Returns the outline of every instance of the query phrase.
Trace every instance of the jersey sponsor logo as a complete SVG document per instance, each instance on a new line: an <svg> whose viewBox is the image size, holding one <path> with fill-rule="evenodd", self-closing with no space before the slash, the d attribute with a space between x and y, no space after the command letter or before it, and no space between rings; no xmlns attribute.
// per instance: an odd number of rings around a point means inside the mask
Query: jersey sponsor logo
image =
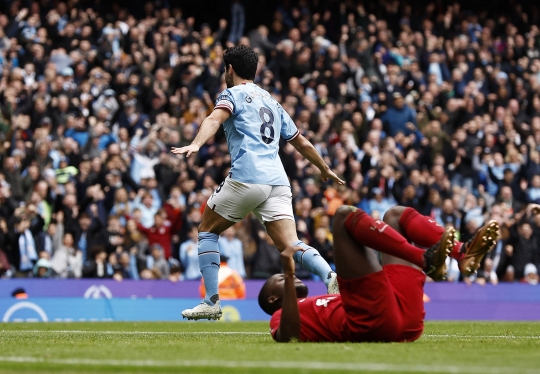
<svg viewBox="0 0 540 374"><path fill-rule="evenodd" d="M381 233L389 226L385 224L384 225L382 228L378 228L377 226L372 226L369 228L373 231L377 230ZM379 226L383 224L383 222L379 220L377 220L376 219L375 224Z"/></svg>
<svg viewBox="0 0 540 374"><path fill-rule="evenodd" d="M104 298L111 299L112 297L112 293L106 286L102 285L92 285L85 291L84 296L85 299L91 299L89 298L96 299Z"/></svg>
<svg viewBox="0 0 540 374"><path fill-rule="evenodd" d="M21 321L32 322L39 321L48 322L48 316L41 307L34 303L26 301L20 302L13 305L3 314L2 322L9 322L11 318L17 311L25 309L30 309L38 314L39 318L25 318L27 319L19 318L14 318L10 321L16 322Z"/></svg>
<svg viewBox="0 0 540 374"><path fill-rule="evenodd" d="M329 302L337 298L334 296L330 297L321 298L316 300L316 306L320 306L327 307Z"/></svg>

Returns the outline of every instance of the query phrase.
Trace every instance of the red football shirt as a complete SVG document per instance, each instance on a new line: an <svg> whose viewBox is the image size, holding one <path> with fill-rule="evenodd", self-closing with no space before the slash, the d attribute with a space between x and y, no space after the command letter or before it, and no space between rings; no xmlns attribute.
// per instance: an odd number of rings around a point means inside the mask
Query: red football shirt
<svg viewBox="0 0 540 374"><path fill-rule="evenodd" d="M327 341L334 342L345 340L343 332L345 327L345 312L342 306L342 300L340 295L327 295L323 296L310 297L298 300L301 325L301 332L300 341L318 342ZM270 322L271 333L274 339L280 322L282 310L280 309L272 315Z"/></svg>

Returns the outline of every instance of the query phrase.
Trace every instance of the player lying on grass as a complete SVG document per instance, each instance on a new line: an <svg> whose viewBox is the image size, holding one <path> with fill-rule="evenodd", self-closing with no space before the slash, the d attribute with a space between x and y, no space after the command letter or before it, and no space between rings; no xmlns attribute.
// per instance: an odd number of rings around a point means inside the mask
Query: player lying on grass
<svg viewBox="0 0 540 374"><path fill-rule="evenodd" d="M442 280L446 274L446 259L448 255L458 260L463 273L470 274L476 271L482 259L495 245L499 232L497 221L491 221L482 227L468 243L455 242L455 228L444 229L431 219L420 214L412 208L394 207L385 214L383 222L375 220L363 211L353 207L341 206L334 215L334 254L340 294L315 297L307 297L308 289L294 274L294 254L300 248L288 247L281 255L285 273L271 276L259 293L259 304L264 311L272 316L270 324L272 337L279 342L287 342L293 339L316 342L370 342L395 342L414 341L422 335L424 315L423 290L426 274L436 280ZM382 252L382 268L377 258L373 249ZM429 249L420 249L409 242Z"/></svg>
<svg viewBox="0 0 540 374"><path fill-rule="evenodd" d="M258 55L248 46L237 46L227 50L224 54L226 89L218 96L214 110L202 123L198 133L191 145L180 148L172 148L172 153L190 155L198 151L217 131L223 122L232 163L229 175L214 192L207 202L199 229L198 253L200 269L204 279L206 298L194 308L182 311L182 315L189 319L218 319L222 315L218 292L219 253L218 238L222 232L252 212L264 226L280 252L290 245L302 247L302 251L294 254L294 259L307 269L323 279L330 293L339 292L335 273L315 249L298 240L292 205L292 195L289 181L278 154L280 137L289 142L307 159L319 169L323 180L331 179L339 184L345 184L328 166L311 143L300 134L292 119L282 107L270 94L253 83L257 68Z"/></svg>

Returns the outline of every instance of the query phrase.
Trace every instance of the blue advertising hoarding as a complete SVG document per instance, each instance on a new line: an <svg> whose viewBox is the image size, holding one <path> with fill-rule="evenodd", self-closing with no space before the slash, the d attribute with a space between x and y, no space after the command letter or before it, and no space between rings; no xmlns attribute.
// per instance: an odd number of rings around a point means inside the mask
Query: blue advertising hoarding
<svg viewBox="0 0 540 374"><path fill-rule="evenodd" d="M3 322L84 322L115 321L182 321L181 311L199 303L201 299L133 299L121 298L111 299L57 298L37 298L22 300L0 298L0 314ZM246 300L222 301L223 320L232 321L260 321L269 320L269 316L260 309L256 300Z"/></svg>
<svg viewBox="0 0 540 374"><path fill-rule="evenodd" d="M118 282L110 280L50 280L15 279L0 281L0 316L3 322L64 321L182 321L181 310L195 306L200 300L198 293L199 282L137 281ZM424 288L425 298L426 320L493 320L526 321L540 320L540 287L525 284L473 285L445 283L427 283ZM224 320L268 321L269 317L259 309L257 298L263 281L246 281L247 296L246 300L223 301ZM310 289L310 295L320 295L326 293L323 282L306 282ZM17 300L10 296L15 288L23 288L29 295L28 300Z"/></svg>

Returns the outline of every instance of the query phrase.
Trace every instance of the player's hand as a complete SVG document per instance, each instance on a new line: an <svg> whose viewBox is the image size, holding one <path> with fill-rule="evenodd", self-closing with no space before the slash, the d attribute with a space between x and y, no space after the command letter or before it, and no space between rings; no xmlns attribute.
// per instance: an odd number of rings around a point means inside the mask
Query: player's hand
<svg viewBox="0 0 540 374"><path fill-rule="evenodd" d="M283 267L285 276L286 275L294 275L295 273L295 262L293 257L296 252L302 250L302 248L298 246L289 246L282 252L281 253L281 260Z"/></svg>
<svg viewBox="0 0 540 374"><path fill-rule="evenodd" d="M332 170L328 169L329 170L325 170L321 171L321 176L324 182L328 181L330 179L334 180L337 184L341 185L345 185L345 181L341 180Z"/></svg>
<svg viewBox="0 0 540 374"><path fill-rule="evenodd" d="M179 148L177 148L173 147L171 151L174 154L183 155L181 154L186 154L186 157L188 157L193 153L195 153L199 151L200 147L196 145L191 144L191 145Z"/></svg>

